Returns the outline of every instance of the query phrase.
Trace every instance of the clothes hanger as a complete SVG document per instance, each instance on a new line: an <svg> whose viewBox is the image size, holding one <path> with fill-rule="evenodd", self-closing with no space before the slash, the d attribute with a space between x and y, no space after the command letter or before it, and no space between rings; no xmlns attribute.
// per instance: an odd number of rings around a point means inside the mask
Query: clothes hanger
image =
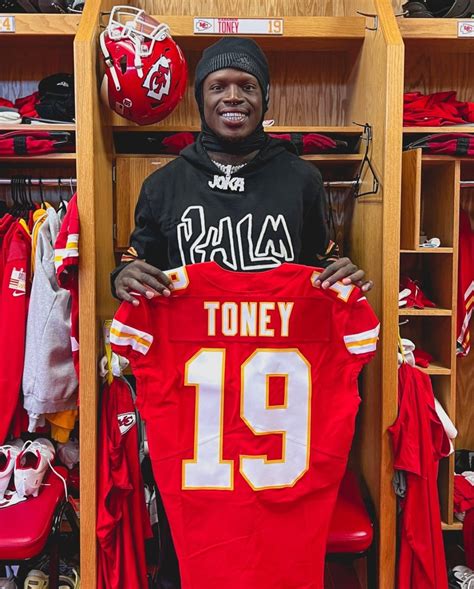
<svg viewBox="0 0 474 589"><path fill-rule="evenodd" d="M17 198L16 177L12 175L11 179L10 190L10 194L13 205L10 212L15 218L18 214L18 202Z"/></svg>
<svg viewBox="0 0 474 589"><path fill-rule="evenodd" d="M67 206L66 201L64 201L62 193L62 182L61 178L58 178L58 185L59 195L60 205L58 209L58 212L62 210L66 210Z"/></svg>
<svg viewBox="0 0 474 589"><path fill-rule="evenodd" d="M25 191L27 194L28 201L29 205L29 209L32 211L36 210L38 208L35 202L34 202L32 190L31 177L29 176L24 179L25 185Z"/></svg>
<svg viewBox="0 0 474 589"><path fill-rule="evenodd" d="M42 178L39 178L38 180L38 184L40 197L41 207L42 209L46 209L46 204L44 200L43 185ZM31 183L31 178L30 181Z"/></svg>
<svg viewBox="0 0 474 589"><path fill-rule="evenodd" d="M355 182L354 187L351 192L351 197L356 198L377 193L379 189L379 181L371 160L369 152L372 145L372 126L368 123L363 124L355 123L355 124L363 127L363 132L361 136L362 140L366 141L365 150L359 169L354 180ZM372 190L361 193L359 191L362 181L362 179L365 175L366 171L366 167L369 169L372 175Z"/></svg>

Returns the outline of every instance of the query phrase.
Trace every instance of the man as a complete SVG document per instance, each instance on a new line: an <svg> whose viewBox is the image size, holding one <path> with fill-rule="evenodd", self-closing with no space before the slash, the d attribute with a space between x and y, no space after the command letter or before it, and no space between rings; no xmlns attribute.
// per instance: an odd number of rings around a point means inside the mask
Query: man
<svg viewBox="0 0 474 589"><path fill-rule="evenodd" d="M333 262L326 218L326 202L321 176L318 170L295 154L290 143L274 139L264 133L262 124L269 97L269 72L266 57L254 41L241 38L224 38L205 50L196 70L195 95L202 120L202 131L195 143L182 151L179 157L147 178L143 184L136 210L136 226L131 237L131 247L112 275L112 289L117 298L139 305L135 292L150 298L158 295L171 296L172 284L162 271L183 265L212 260L230 270L265 270L286 261L326 267L320 278L322 288L327 288L338 280L359 285L365 292L372 287L372 282L364 280L364 273L346 257ZM163 535L168 547L162 553L161 586L169 588L180 587L174 551L166 529Z"/></svg>
<svg viewBox="0 0 474 589"><path fill-rule="evenodd" d="M183 265L212 260L231 270L264 270L284 262L291 262L326 267L320 278L321 288L328 288L338 280L359 285L363 291L371 290L373 283L364 279L365 274L347 258L335 260L328 255L330 244L326 221L324 189L319 171L293 153L291 144L266 136L262 124L269 100L269 72L266 57L254 41L243 38L224 38L205 50L196 70L195 95L201 116L202 130L196 142L182 151L180 156L145 179L136 209L136 226L131 237L131 249L112 274L112 290L118 298L138 305L138 299L131 293L139 293L149 298L159 295L169 296L173 287L163 270Z"/></svg>

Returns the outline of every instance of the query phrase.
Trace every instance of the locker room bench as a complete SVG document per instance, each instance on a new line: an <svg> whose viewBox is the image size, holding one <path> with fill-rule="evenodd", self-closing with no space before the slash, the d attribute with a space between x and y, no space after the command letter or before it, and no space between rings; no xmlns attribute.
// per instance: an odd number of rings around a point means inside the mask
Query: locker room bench
<svg viewBox="0 0 474 589"><path fill-rule="evenodd" d="M25 501L16 504L8 508L0 509L0 565L24 564L44 553L49 552L49 588L54 589L58 588L59 568L60 529L62 518L66 517L73 533L78 538L79 534L78 519L70 503L64 496L63 482L50 471L46 476L38 497L30 497ZM63 467L55 467L61 476L67 479L67 470Z"/></svg>

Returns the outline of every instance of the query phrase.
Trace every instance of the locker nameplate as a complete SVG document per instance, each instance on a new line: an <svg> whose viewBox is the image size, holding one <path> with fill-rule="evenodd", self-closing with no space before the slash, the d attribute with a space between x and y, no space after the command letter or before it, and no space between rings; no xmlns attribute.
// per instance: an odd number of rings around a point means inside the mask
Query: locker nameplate
<svg viewBox="0 0 474 589"><path fill-rule="evenodd" d="M474 37L474 20L469 20L471 21L459 21L458 24L458 37Z"/></svg>
<svg viewBox="0 0 474 589"><path fill-rule="evenodd" d="M225 17L213 18L200 17L194 19L194 34L235 35L282 35L284 26L283 18L229 18Z"/></svg>
<svg viewBox="0 0 474 589"><path fill-rule="evenodd" d="M15 33L15 17L13 16L0 15L0 33Z"/></svg>

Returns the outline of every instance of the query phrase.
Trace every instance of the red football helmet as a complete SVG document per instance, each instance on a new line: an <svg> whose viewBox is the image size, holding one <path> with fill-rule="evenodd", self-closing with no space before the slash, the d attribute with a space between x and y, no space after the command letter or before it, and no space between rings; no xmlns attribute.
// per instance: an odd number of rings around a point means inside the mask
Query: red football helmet
<svg viewBox="0 0 474 589"><path fill-rule="evenodd" d="M107 27L100 35L100 44L107 68L102 82L101 93L106 104L118 114L140 125L153 124L162 120L170 114L182 98L185 90L187 78L187 68L185 59L180 49L170 36L168 26L159 23L145 14L143 10L128 6L117 6L112 9Z"/></svg>

